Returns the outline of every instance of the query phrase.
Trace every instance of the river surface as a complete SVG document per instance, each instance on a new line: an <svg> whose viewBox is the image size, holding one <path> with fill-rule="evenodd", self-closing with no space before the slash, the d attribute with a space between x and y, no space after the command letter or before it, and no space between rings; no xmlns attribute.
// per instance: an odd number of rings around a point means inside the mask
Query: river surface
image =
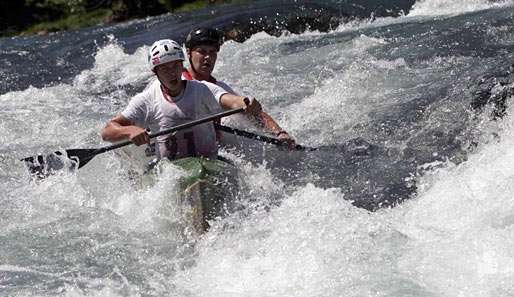
<svg viewBox="0 0 514 297"><path fill-rule="evenodd" d="M123 157L114 152L101 154L75 173L62 172L34 182L19 158L70 148L93 148L105 145L98 135L104 124L153 78L146 66L146 53L153 40L168 37L181 40L192 24L229 24L239 16L233 7L227 13L213 12L207 22L201 14L159 17L44 36L0 38L0 296L256 296L321 296L467 296L514 297L514 109L511 105L514 92L514 1L425 0L400 13L378 13L366 18L366 7L357 11L345 10L351 1L337 1L325 14L331 23L339 16L339 24L322 33L314 28L301 33L258 31L242 43L227 41L221 48L214 74L242 94L258 98L268 112L302 145L321 148L312 152L290 152L253 142L255 153L223 148L222 153L238 165L245 183L238 211L212 222L212 230L200 237L185 232L178 217L167 211L180 170L169 165L151 187L136 187ZM247 13L265 15L274 8L256 8ZM309 18L313 13L297 8Z"/></svg>

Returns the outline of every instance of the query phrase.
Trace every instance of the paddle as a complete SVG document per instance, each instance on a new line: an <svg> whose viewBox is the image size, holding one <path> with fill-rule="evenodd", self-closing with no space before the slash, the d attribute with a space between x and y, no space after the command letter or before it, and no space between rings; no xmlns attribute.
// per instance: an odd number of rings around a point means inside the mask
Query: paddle
<svg viewBox="0 0 514 297"><path fill-rule="evenodd" d="M91 149L71 149L65 150L66 155L64 156L60 150L46 156L40 155L28 157L21 159L27 166L31 174L41 178L43 178L51 174L55 171L67 167L68 169L81 168L97 155L102 153L133 144L130 140L103 147ZM245 108L237 108L209 116L187 123L175 126L158 132L154 134L149 134L149 138L154 138L163 135L172 133L176 131L185 129L214 120L223 117L238 113L243 112Z"/></svg>
<svg viewBox="0 0 514 297"><path fill-rule="evenodd" d="M368 156L376 147L360 137L348 140L345 144L335 144L316 147L308 147L297 144L293 147L293 150L297 151L314 152L312 151L331 153L333 154L359 156ZM287 147L287 143L275 138L257 134L250 132L218 124L214 126L219 130L239 136L248 138L283 147Z"/></svg>
<svg viewBox="0 0 514 297"><path fill-rule="evenodd" d="M242 136L247 138L256 140L275 145L282 146L287 146L287 143L276 138L266 136L257 134L250 132L234 128L218 124L215 124L216 129L229 133L239 136ZM296 144L293 149L299 151L314 151L320 148L313 148L300 145Z"/></svg>

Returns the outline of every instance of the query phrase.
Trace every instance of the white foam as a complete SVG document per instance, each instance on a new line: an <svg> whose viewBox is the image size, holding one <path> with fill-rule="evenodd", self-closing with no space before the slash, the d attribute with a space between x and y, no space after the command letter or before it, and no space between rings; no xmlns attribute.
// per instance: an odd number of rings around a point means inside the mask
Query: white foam
<svg viewBox="0 0 514 297"><path fill-rule="evenodd" d="M212 232L200 242L195 266L178 273L172 280L179 294L198 296L328 296L414 296L512 296L514 273L514 203L511 186L514 181L514 117L510 116L500 126L502 141L484 145L464 163L457 165L448 164L420 178L418 184L420 189L418 197L396 208L371 213L352 206L337 189L321 189L308 184L287 196L281 205L270 210L256 213L244 220L237 229Z"/></svg>
<svg viewBox="0 0 514 297"><path fill-rule="evenodd" d="M181 291L197 296L336 296L344 290L346 296L352 296L351 284L353 280L365 276L366 267L359 266L365 258L358 255L365 255L370 251L368 232L381 230L381 223L374 221L365 210L355 208L345 201L337 189L322 190L309 184L287 198L282 205L268 213L264 212L256 214L244 222L239 230L224 233L204 239L199 248L199 256L194 267L179 274L174 281ZM352 257L355 263L348 263Z"/></svg>
<svg viewBox="0 0 514 297"><path fill-rule="evenodd" d="M514 152L511 148L514 144L514 118L511 114L514 108L510 107L508 116L494 131L500 130L500 141L489 143L470 156L468 161L459 165L440 169L431 174L424 176L419 182L421 186L418 198L405 204L402 208L404 217L397 227L412 240L412 249L401 257L400 266L431 287L441 292L446 296L511 296L514 292L514 287L510 280L514 279L514 203L511 186L514 181Z"/></svg>
<svg viewBox="0 0 514 297"><path fill-rule="evenodd" d="M25 186L1 197L14 211L9 210L0 230L4 235L17 228L41 228L58 221L56 231L68 228L99 241L105 236L109 238L102 246L126 247L139 256L132 279L114 273L92 280L79 279L92 287L83 291L79 285L64 285L63 296L138 296L143 288L151 288L156 295L199 296L395 296L513 296L514 209L511 186L514 181L514 119L510 115L488 132L499 132L499 143L486 137L480 147L463 164L439 163L424 164L424 168L440 168L417 179L418 197L396 208L371 213L353 206L344 200L343 189L318 187L308 184L291 189L273 177L265 165L255 167L241 163L248 184L250 217L232 216L213 226L213 230L200 240L193 257L164 252L147 255L156 242L145 242L141 234L156 234L165 238L155 220L170 188L179 173L173 169L164 174L155 187L136 190L132 188L120 161L111 153L96 157L76 175L57 175L40 184ZM403 90L419 88L413 95L424 93L429 85L418 84L420 78L441 78L472 58L434 58L412 66L403 59L379 59L368 52L392 41L363 35L356 37L348 36L348 42L320 43L310 47L283 46L296 42L316 42L317 32L302 35L290 35L277 38L261 34L244 44L226 43L220 54L220 77L233 79L239 88L257 96L282 124L302 141L330 143L348 136L344 127L363 121L370 111L408 100ZM144 83L148 77L143 46L133 54L126 54L120 45L113 43L97 50L94 68L83 71L71 85L60 84L55 86L8 93L0 96L0 103L16 114L0 123L0 142L26 146L100 143L98 132L110 113L109 102L98 100L92 93L108 92L112 84L119 87ZM35 262L36 269L2 265L0 270L16 272L41 271ZM307 126L330 132L311 135L304 130ZM302 96L309 83L315 86L312 95ZM281 204L268 203L278 192ZM326 35L350 32L355 28L345 28ZM281 99L289 93L295 93L295 98ZM433 121L452 120L437 116ZM171 236L165 244L173 243L176 238ZM79 278L71 276L67 281L71 283ZM77 268L79 273L87 275L88 271Z"/></svg>
<svg viewBox="0 0 514 297"><path fill-rule="evenodd" d="M407 16L434 15L453 15L465 13L497 7L508 5L512 5L512 1L499 1L477 0L455 0L451 1L443 0L418 0L413 6Z"/></svg>
<svg viewBox="0 0 514 297"><path fill-rule="evenodd" d="M74 86L82 90L99 90L108 89L114 87L119 87L136 83L146 80L153 75L147 66L147 46L143 46L137 49L135 53L130 55L124 52L124 49L114 40L97 50L95 57L95 62L92 69L86 70L74 78Z"/></svg>

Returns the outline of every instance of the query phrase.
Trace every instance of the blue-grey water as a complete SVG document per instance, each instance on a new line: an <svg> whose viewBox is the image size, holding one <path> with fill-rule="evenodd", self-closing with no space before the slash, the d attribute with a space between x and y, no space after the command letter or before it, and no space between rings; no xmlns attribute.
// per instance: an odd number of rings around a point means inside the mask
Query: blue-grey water
<svg viewBox="0 0 514 297"><path fill-rule="evenodd" d="M221 48L215 74L243 94L258 98L268 112L303 145L324 148L314 152L289 152L267 146L257 152L223 151L241 169L245 184L240 210L214 222L211 231L200 237L189 234L169 205L176 180L181 171L169 166L152 186L139 187L128 172L127 159L121 152L101 154L75 173L64 172L34 183L19 158L66 148L89 148L103 146L98 130L153 78L145 65L147 48L154 39L169 37L180 39L193 24L207 23L226 26L246 12L229 6L225 13L206 11L189 15L171 15L44 36L0 39L0 285L0 296L427 296L514 296L514 204L512 185L514 181L514 110L511 106L514 82L514 3L510 1L460 0L420 0L397 17L398 7L389 15L359 2L336 1L322 14L339 20L327 33L313 29L300 33L257 32L243 43L227 42ZM267 4L252 6L246 13L268 19L273 8L313 16L314 10Z"/></svg>

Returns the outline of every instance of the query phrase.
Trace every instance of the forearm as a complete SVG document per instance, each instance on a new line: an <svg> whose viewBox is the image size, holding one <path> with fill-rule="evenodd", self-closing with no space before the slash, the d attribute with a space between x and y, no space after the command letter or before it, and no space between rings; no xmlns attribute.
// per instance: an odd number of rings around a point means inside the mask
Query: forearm
<svg viewBox="0 0 514 297"><path fill-rule="evenodd" d="M118 123L111 121L103 128L101 132L101 136L104 141L115 142L129 139L130 137L130 126L123 126Z"/></svg>
<svg viewBox="0 0 514 297"><path fill-rule="evenodd" d="M254 99L250 101L244 97L231 94L224 94L221 98L220 102L224 108L228 108L230 109L243 107L247 106L248 107L253 104L253 107L251 111L246 114L250 117L254 119L261 127L268 130L277 136L284 131L276 122L270 115L263 111L258 101ZM248 101L245 104L245 99ZM250 105L246 104L250 103Z"/></svg>
<svg viewBox="0 0 514 297"><path fill-rule="evenodd" d="M120 114L108 122L101 132L101 136L104 141L116 142L118 141L130 139L133 143L137 145L141 145L145 143L149 143L150 139L145 129L134 125L132 122L125 118Z"/></svg>
<svg viewBox="0 0 514 297"><path fill-rule="evenodd" d="M220 103L223 108L228 109L234 109L244 107L246 106L244 99L245 97L234 95L235 94L225 93L220 99Z"/></svg>
<svg viewBox="0 0 514 297"><path fill-rule="evenodd" d="M277 135L284 131L276 122L270 115L263 111L261 111L261 113L257 116L255 118L260 125L264 128L268 130L272 133L276 135Z"/></svg>

